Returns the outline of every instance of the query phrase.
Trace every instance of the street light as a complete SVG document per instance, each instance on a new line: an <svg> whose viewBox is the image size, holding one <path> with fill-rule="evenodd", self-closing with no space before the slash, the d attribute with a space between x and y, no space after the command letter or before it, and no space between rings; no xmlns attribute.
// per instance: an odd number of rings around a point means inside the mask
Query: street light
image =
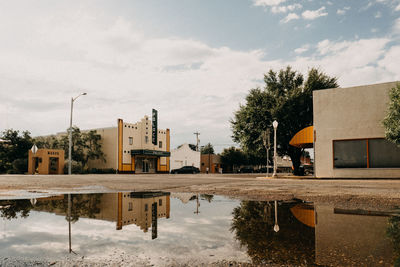
<svg viewBox="0 0 400 267"><path fill-rule="evenodd" d="M277 201L274 201L275 211L275 221L274 228L273 228L275 232L278 232L279 231L278 218L277 205L278 207Z"/></svg>
<svg viewBox="0 0 400 267"><path fill-rule="evenodd" d="M70 119L69 136L69 149L68 162L69 160L68 169L68 174L71 175L71 165L72 143L72 126L73 108L73 102L78 98L83 95L87 95L87 93L82 93L80 94L74 98L71 98L71 108Z"/></svg>
<svg viewBox="0 0 400 267"><path fill-rule="evenodd" d="M271 176L275 177L277 176L277 172L276 174L277 168L277 156L276 147L277 149L276 140L276 133L278 125L278 123L275 119L273 122L274 134L274 166L273 175Z"/></svg>

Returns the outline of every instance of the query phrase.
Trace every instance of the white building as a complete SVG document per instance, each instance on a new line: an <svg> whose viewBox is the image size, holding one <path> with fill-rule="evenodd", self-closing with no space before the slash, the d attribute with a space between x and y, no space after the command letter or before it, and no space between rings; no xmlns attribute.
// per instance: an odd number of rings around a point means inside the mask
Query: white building
<svg viewBox="0 0 400 267"><path fill-rule="evenodd" d="M170 169L176 169L180 168L184 166L193 166L199 168L200 168L200 152L194 150L186 143L171 151L171 155L170 162L171 166Z"/></svg>

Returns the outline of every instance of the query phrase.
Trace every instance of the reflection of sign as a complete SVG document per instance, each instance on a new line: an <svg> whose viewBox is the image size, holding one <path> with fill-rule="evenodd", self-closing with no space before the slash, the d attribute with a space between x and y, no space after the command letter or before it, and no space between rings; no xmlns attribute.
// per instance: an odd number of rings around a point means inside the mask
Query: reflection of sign
<svg viewBox="0 0 400 267"><path fill-rule="evenodd" d="M152 205L152 239L156 239L157 237L157 202L154 202Z"/></svg>
<svg viewBox="0 0 400 267"><path fill-rule="evenodd" d="M157 145L157 141L158 127L158 114L157 110L153 109L152 110L152 143L153 145Z"/></svg>
<svg viewBox="0 0 400 267"><path fill-rule="evenodd" d="M36 145L34 144L31 149L32 153L35 154L36 154L36 153L38 149Z"/></svg>

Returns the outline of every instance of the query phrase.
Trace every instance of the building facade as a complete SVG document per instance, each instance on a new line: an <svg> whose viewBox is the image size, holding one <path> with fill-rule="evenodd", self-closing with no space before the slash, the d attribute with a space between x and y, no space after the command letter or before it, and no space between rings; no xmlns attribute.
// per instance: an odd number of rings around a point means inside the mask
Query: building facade
<svg viewBox="0 0 400 267"><path fill-rule="evenodd" d="M107 169L111 168L115 169L120 173L168 173L170 169L170 129L156 129L155 140L153 138L153 129L152 120L146 115L141 121L134 123L128 123L118 118L117 127L95 129L97 134L101 135L102 141L102 149L105 155L105 161L101 160L93 160L88 163L89 168Z"/></svg>
<svg viewBox="0 0 400 267"><path fill-rule="evenodd" d="M184 166L192 166L196 167L200 169L200 152L194 150L186 143L171 151L171 160L170 158L171 166L170 170L180 168Z"/></svg>
<svg viewBox="0 0 400 267"><path fill-rule="evenodd" d="M400 178L400 149L393 144L384 139L385 135L382 123L387 111L389 99L389 90L396 86L395 82L345 88L338 88L314 91L313 96L314 120L315 177L346 178Z"/></svg>
<svg viewBox="0 0 400 267"><path fill-rule="evenodd" d="M219 155L211 154L202 154L201 157L201 165L200 172L205 173L222 173L221 162L220 156Z"/></svg>

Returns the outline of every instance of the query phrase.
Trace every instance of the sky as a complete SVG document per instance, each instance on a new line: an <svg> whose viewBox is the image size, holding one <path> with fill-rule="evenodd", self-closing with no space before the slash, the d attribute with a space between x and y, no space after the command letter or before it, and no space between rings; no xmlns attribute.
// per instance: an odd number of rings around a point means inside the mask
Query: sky
<svg viewBox="0 0 400 267"><path fill-rule="evenodd" d="M305 75L310 68L316 67L331 76L336 76L341 87L362 85L400 80L400 0L343 0L329 1L307 0L298 1L284 0L102 0L59 1L47 0L0 1L0 129L29 130L33 136L54 134L66 130L69 124L71 98L83 92L88 93L75 101L73 124L82 129L89 129L116 126L118 117L133 124L146 115L151 116L152 107L159 111L159 129L171 128L171 149L183 143L196 143L194 132L200 131L200 146L211 141L217 152L234 144L229 121L240 104L245 104L245 98L250 89L263 86L263 74L271 69L277 71L289 65Z"/></svg>

